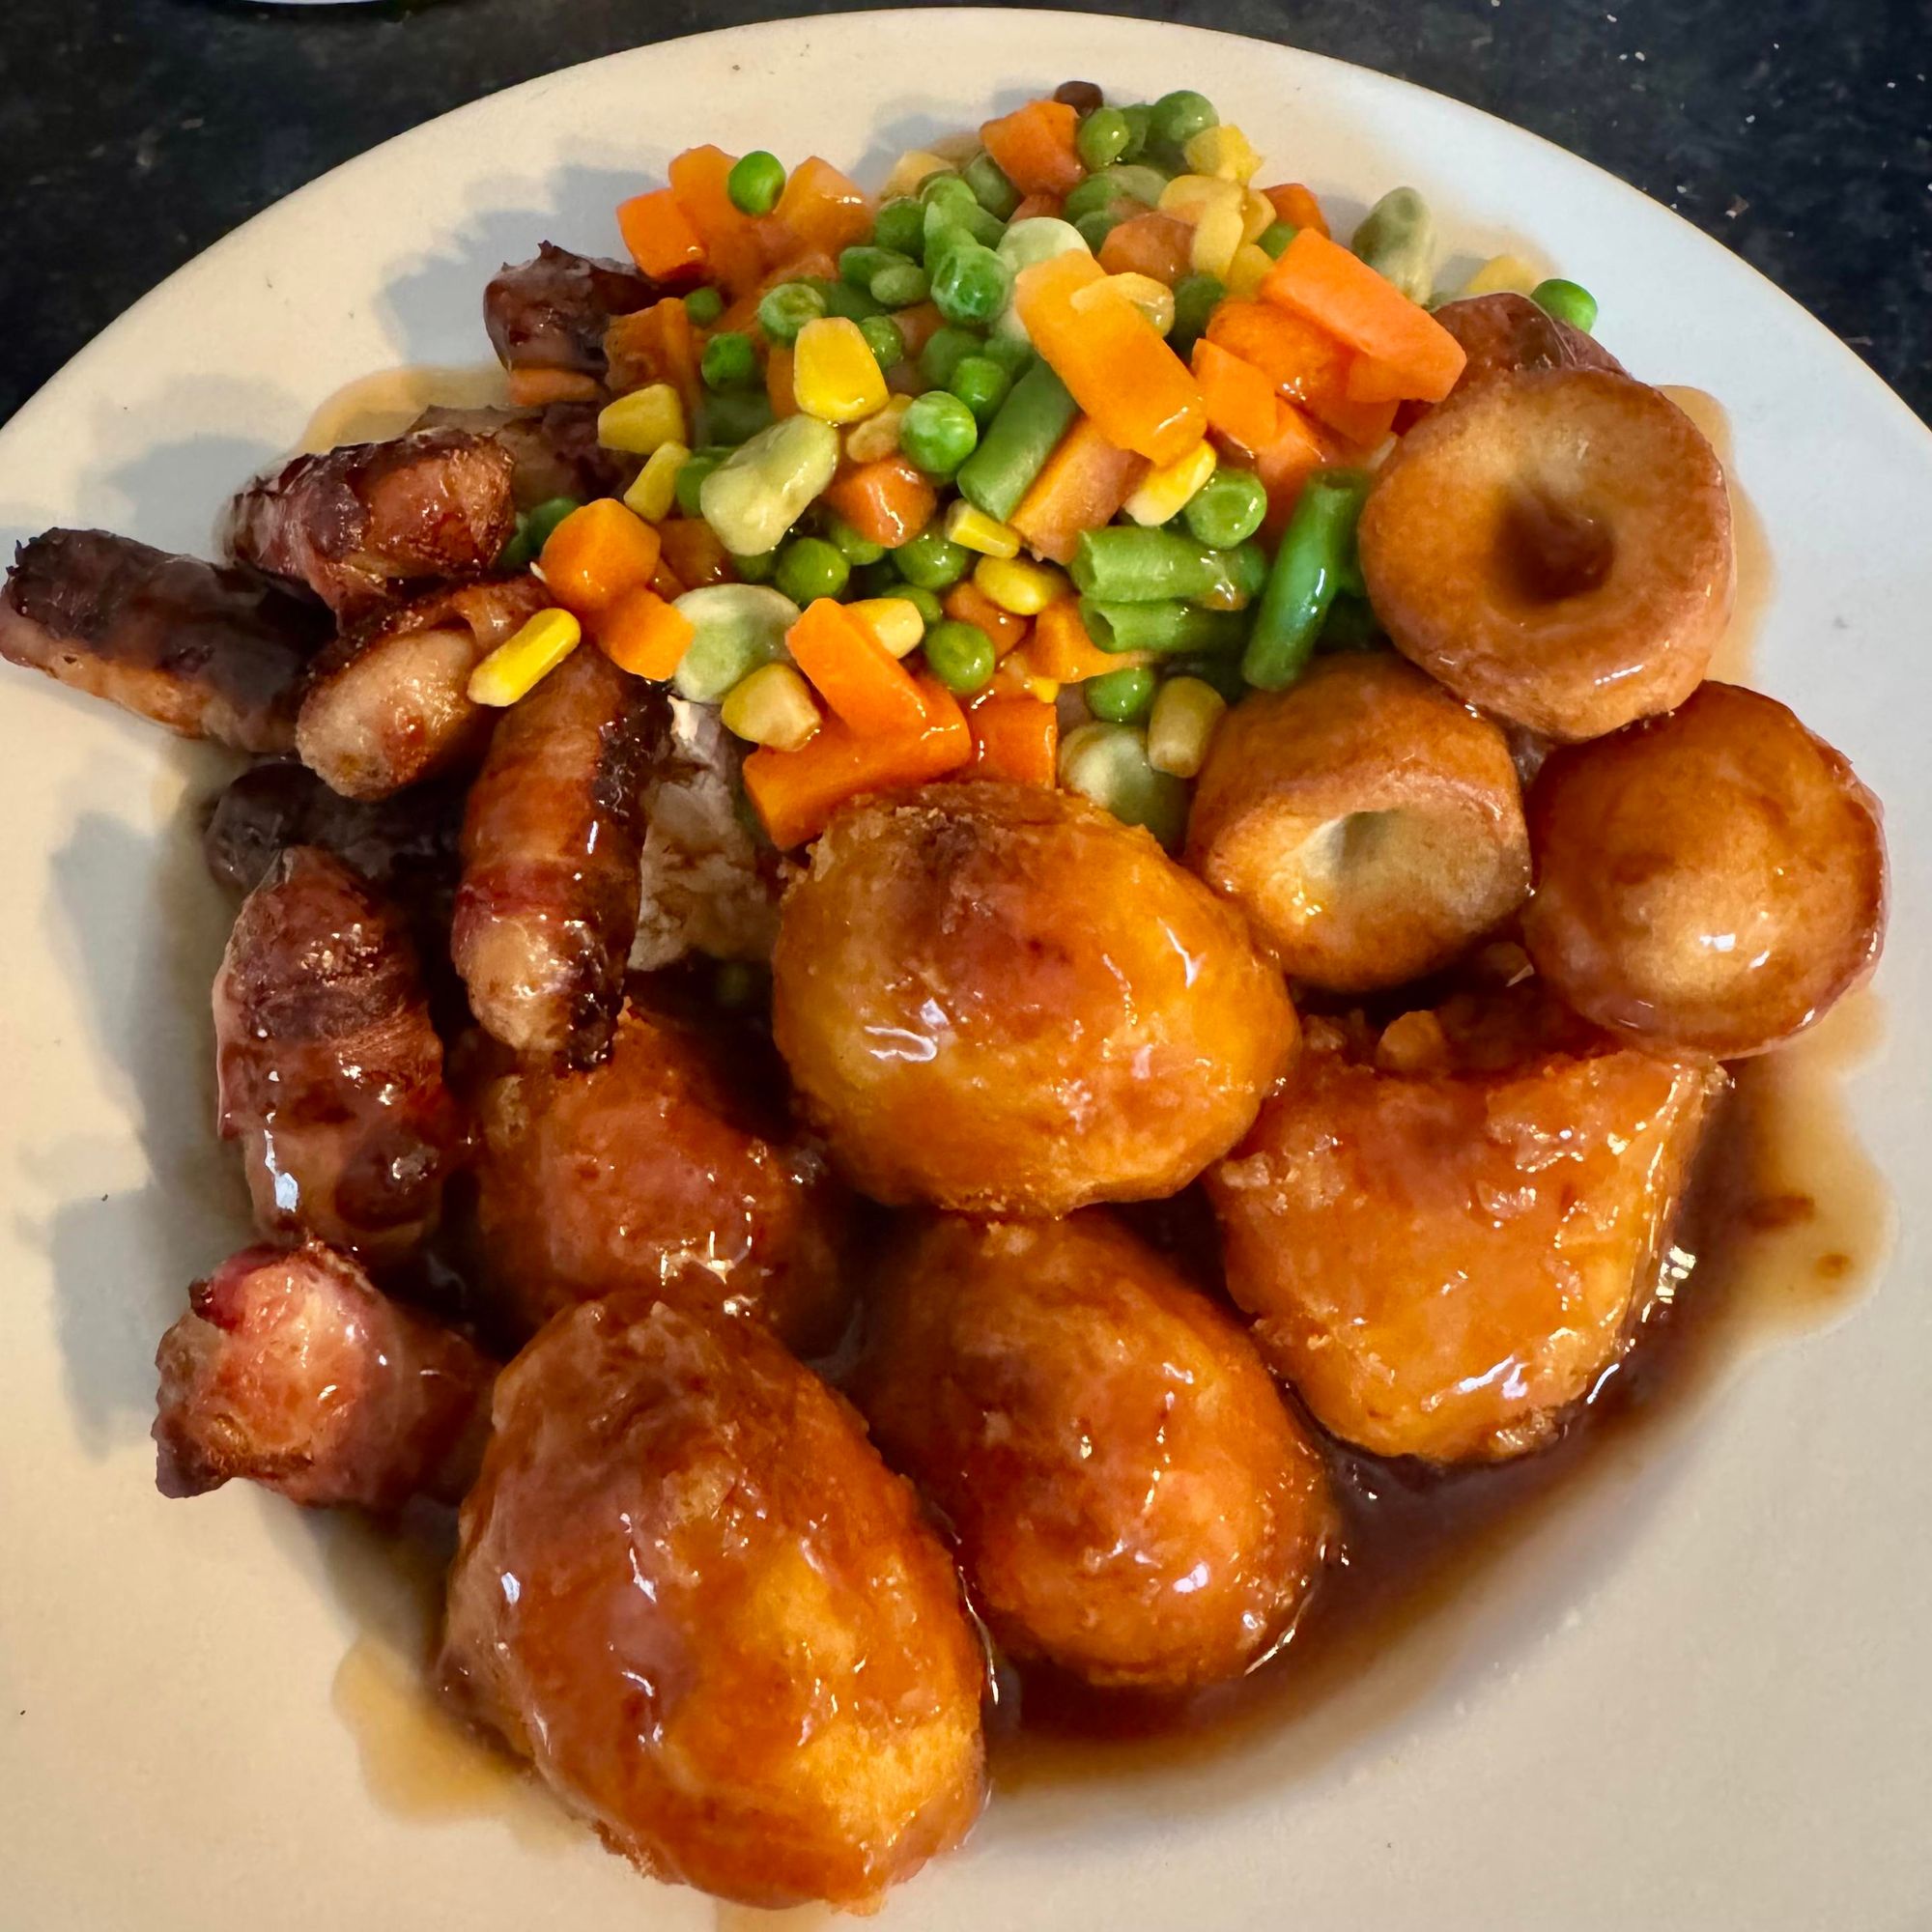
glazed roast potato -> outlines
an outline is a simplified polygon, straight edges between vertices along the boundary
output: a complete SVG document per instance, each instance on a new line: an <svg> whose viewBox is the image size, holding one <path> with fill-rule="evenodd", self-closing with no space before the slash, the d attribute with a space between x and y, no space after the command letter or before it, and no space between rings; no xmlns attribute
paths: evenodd
<svg viewBox="0 0 1932 1932"><path fill-rule="evenodd" d="M1688 416L1656 389L1602 368L1567 367L1493 375L1410 429L1378 475L1359 522L1360 561L1373 608L1400 651L1463 699L1496 717L1563 742L1589 739L1681 703L1701 680L1732 609L1734 567L1730 508L1720 462Z"/></svg>
<svg viewBox="0 0 1932 1932"><path fill-rule="evenodd" d="M480 1095L476 1208L484 1264L510 1311L530 1328L571 1302L627 1287L755 1315L801 1353L824 1350L838 1338L849 1308L839 1253L847 1202L822 1155L797 1138L775 1106L760 1103L727 1070L698 1029L630 1005L618 1021L609 1060L582 1072L529 1065L494 1079Z"/></svg>
<svg viewBox="0 0 1932 1932"><path fill-rule="evenodd" d="M1809 1026L1873 967L1882 944L1886 907L1886 854L1879 807L1840 753L1808 731L1782 703L1745 688L1707 682L1670 716L1645 721L1589 746L1560 750L1543 767L1530 797L1538 889L1522 928L1537 968L1577 1010L1620 1033L1726 1059L1761 1052Z"/></svg>
<svg viewBox="0 0 1932 1932"><path fill-rule="evenodd" d="M1235 1153L1208 1173L1208 1187L1222 1226L1229 1293L1252 1316L1261 1351L1331 1433L1379 1454L1453 1462L1502 1460L1541 1446L1625 1349L1654 1280L1702 1129L1726 1078L1719 1067L1674 1064L1573 1028L1573 1037L1459 1048L1431 1014L1400 1018L1366 1060L1339 1026L1312 1020L1298 1064ZM1412 1057L1417 1033L1436 1051Z"/></svg>
<svg viewBox="0 0 1932 1932"><path fill-rule="evenodd" d="M1348 654L1320 661L1293 688L1248 696L1221 722L1200 778L1188 823L1186 863L1241 909L1292 979L1346 993L1386 987L1436 970L1517 908L1529 891L1529 853L1515 768L1503 735L1412 668L1387 655Z"/></svg>
<svg viewBox="0 0 1932 1932"><path fill-rule="evenodd" d="M1097 1208L1062 1221L1020 1223L934 1216L885 1259L854 1392L883 1452L923 1489L954 1534L958 1558L982 1616L1009 1656L1044 1660L1095 1685L1180 1692L1240 1675L1278 1642L1321 1570L1335 1521L1324 1465L1241 1329L1161 1258Z"/></svg>
<svg viewBox="0 0 1932 1932"><path fill-rule="evenodd" d="M966 1833L981 1806L983 1651L963 1609L953 1570L904 1482L885 1469L849 1407L752 1322L672 1307L644 1293L580 1304L557 1317L499 1378L481 1479L465 1503L449 1591L443 1673L460 1703L499 1733L615 1849L652 1874L766 1908L817 1899L861 1909Z"/></svg>
<svg viewBox="0 0 1932 1932"><path fill-rule="evenodd" d="M1285 989L1236 913L1166 857L1152 838L1069 792L979 781L854 805L834 820L783 904L775 959L775 1036L805 1107L860 1190L889 1204L918 1201L973 1211L1053 1216L1097 1201L1166 1197L1238 1139L1293 1047L1296 1019Z"/></svg>

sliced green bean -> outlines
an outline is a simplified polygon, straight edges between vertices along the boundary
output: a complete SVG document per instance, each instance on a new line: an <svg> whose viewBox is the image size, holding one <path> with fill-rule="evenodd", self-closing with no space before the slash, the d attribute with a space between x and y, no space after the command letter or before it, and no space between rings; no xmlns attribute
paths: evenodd
<svg viewBox="0 0 1932 1932"><path fill-rule="evenodd" d="M1213 553L1177 530L1113 526L1082 532L1068 572L1078 592L1107 604L1196 599L1208 595L1222 579L1222 570Z"/></svg>
<svg viewBox="0 0 1932 1932"><path fill-rule="evenodd" d="M1081 617L1090 638L1097 647L1111 652L1205 653L1231 651L1237 647L1246 632L1245 613L1209 611L1177 601L1135 603L1104 603L1084 596L1080 601Z"/></svg>
<svg viewBox="0 0 1932 1932"><path fill-rule="evenodd" d="M961 465L954 480L961 495L981 511L1003 523L1009 519L1079 411L1073 397L1048 364L1037 360L1015 381L1013 387L986 428L972 455Z"/></svg>
<svg viewBox="0 0 1932 1932"><path fill-rule="evenodd" d="M1256 688L1271 691L1288 687L1305 670L1330 608L1351 566L1355 527L1371 480L1359 471L1336 469L1317 473L1305 484L1263 591L1242 663L1243 676Z"/></svg>

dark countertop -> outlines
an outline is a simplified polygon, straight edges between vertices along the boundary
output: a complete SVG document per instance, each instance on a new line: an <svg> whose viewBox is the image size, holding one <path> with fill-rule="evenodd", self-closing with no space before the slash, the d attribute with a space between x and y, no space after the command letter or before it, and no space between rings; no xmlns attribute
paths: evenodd
<svg viewBox="0 0 1932 1932"><path fill-rule="evenodd" d="M1280 40L1402 76L1496 113L1608 168L1716 235L1818 315L1927 418L1932 410L1932 0L1762 0L1753 5L1686 7L1681 0L1117 0L1107 11L1166 17ZM450 107L532 75L637 43L781 14L841 11L806 0L393 0L382 7L275 9L213 0L11 0L0 29L0 152L7 155L8 273L0 283L0 420L134 298L246 216L354 154Z"/></svg>

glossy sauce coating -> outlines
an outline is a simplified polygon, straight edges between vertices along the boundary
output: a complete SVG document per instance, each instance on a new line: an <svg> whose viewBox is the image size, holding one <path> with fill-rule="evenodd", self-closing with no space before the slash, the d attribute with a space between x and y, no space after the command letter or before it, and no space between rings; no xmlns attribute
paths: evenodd
<svg viewBox="0 0 1932 1932"><path fill-rule="evenodd" d="M1467 360L1450 395L1453 400L1496 376L1526 370L1593 368L1623 376L1622 364L1591 335L1549 314L1527 297L1511 291L1443 302L1432 311L1435 318L1463 347Z"/></svg>
<svg viewBox="0 0 1932 1932"><path fill-rule="evenodd" d="M609 1060L582 1072L526 1067L491 1081L478 1102L477 1211L484 1265L502 1297L531 1328L571 1301L632 1287L763 1319L801 1354L829 1348L841 1332L850 1304L838 1252L848 1205L825 1159L732 1078L698 1029L630 1005L618 1021Z"/></svg>
<svg viewBox="0 0 1932 1932"><path fill-rule="evenodd" d="M916 1201L977 1211L1056 1215L1097 1201L1156 1198L1176 1191L1236 1140L1292 1051L1296 1023L1285 989L1235 912L1169 860L1151 837L1070 793L1004 784L935 785L904 799L848 807L814 846L810 872L785 896L775 961L775 1036L807 1110L861 1190L883 1202Z"/></svg>
<svg viewBox="0 0 1932 1932"><path fill-rule="evenodd" d="M1600 369L1570 368L1499 374L1443 406L1407 433L1378 475L1359 523L1360 557L1372 606L1400 651L1471 705L1562 742L1588 739L1682 702L1702 677L1729 615L1735 583L1730 511L1721 467L1708 443L1679 409L1651 387Z"/></svg>
<svg viewBox="0 0 1932 1932"><path fill-rule="evenodd" d="M539 368L571 371L601 379L608 369L602 340L612 318L647 306L660 293L657 283L628 264L582 255L545 242L534 258L520 264L504 266L484 289L484 321L493 347L506 368Z"/></svg>
<svg viewBox="0 0 1932 1932"><path fill-rule="evenodd" d="M1323 1464L1241 1330L1162 1259L1098 1209L1064 1221L1026 1224L934 1217L884 1257L854 1392L885 1455L922 1485L954 1534L959 1561L995 1638L1011 1658L1044 1660L1094 1684L1174 1693L1238 1676L1278 1642L1320 1571L1336 1522Z"/></svg>
<svg viewBox="0 0 1932 1932"><path fill-rule="evenodd" d="M1506 739L1413 668L1389 655L1350 655L1319 661L1291 690L1249 696L1221 722L1202 772L1189 819L1186 851L1188 865L1241 908L1292 978L1349 993L1392 985L1435 970L1517 908L1529 892L1529 853L1516 774Z"/></svg>
<svg viewBox="0 0 1932 1932"><path fill-rule="evenodd" d="M1252 1315L1261 1350L1330 1432L1377 1453L1439 1461L1498 1460L1539 1447L1623 1350L1666 1241L1708 1112L1726 1082L1720 1068L1682 1065L1588 1038L1485 1053L1458 1051L1433 1015L1413 1014L1390 1027L1378 1048L1383 1065L1357 1059L1331 1023L1310 1021L1308 1048L1243 1145L1207 1178L1224 1236L1228 1291ZM1418 1034L1434 1051L1414 1054Z"/></svg>
<svg viewBox="0 0 1932 1932"><path fill-rule="evenodd" d="M1678 710L1587 746L1558 751L1545 765L1530 795L1538 891L1524 922L1524 938L1539 969L1579 1011L1619 1032L1726 1059L1765 1050L1810 1025L1875 965L1885 931L1887 863L1879 806L1842 757L1774 698L1735 686L1707 682Z"/></svg>
<svg viewBox="0 0 1932 1932"><path fill-rule="evenodd" d="M431 406L411 423L412 429L455 428L489 438L509 453L513 463L512 495L517 509L528 509L559 496L584 502L601 496L621 495L640 469L640 458L603 446L598 440L599 404L563 402L529 411L489 406Z"/></svg>
<svg viewBox="0 0 1932 1932"><path fill-rule="evenodd" d="M903 1482L883 1466L847 1406L752 1323L627 1295L574 1307L551 1323L499 1379L482 1477L463 1507L460 1549L450 1578L443 1673L459 1702L503 1736L611 1845L653 1874L764 1907L819 1899L861 1908L966 1834L983 1802L982 1652L963 1609L951 1565Z"/></svg>

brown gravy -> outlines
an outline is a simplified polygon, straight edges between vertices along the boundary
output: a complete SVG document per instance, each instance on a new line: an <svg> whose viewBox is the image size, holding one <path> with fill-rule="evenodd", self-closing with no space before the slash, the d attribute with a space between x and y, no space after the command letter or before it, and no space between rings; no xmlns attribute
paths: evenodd
<svg viewBox="0 0 1932 1932"><path fill-rule="evenodd" d="M297 445L301 452L320 453L345 443L391 439L407 431L426 408L508 408L507 372L495 363L459 367L410 365L379 371L346 384L318 406Z"/></svg>
<svg viewBox="0 0 1932 1932"><path fill-rule="evenodd" d="M1708 674L1724 682L1749 682L1755 639L1775 589L1775 571L1769 540L1763 522L1740 484L1734 469L1735 442L1723 405L1706 391L1688 386L1662 385L1662 392L1683 410L1709 441L1723 466L1729 486L1736 566L1736 583L1732 614L1726 633L1714 654Z"/></svg>

